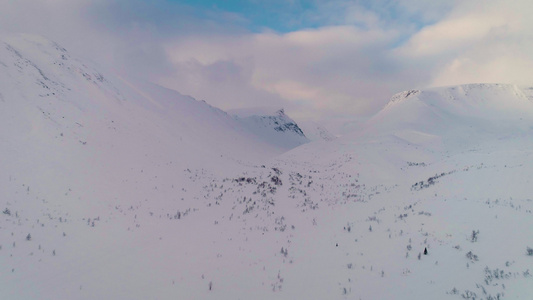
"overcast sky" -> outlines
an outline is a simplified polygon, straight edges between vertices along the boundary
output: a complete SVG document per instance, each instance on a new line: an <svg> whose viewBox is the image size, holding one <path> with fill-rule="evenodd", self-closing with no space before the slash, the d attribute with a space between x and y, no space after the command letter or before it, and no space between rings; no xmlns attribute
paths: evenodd
<svg viewBox="0 0 533 300"><path fill-rule="evenodd" d="M179 91L224 109L260 106L285 107L288 114L298 119L312 119L329 122L370 116L386 104L392 94L408 89L479 82L511 83L533 85L533 0L504 1L376 0L370 1L324 0L24 0L1 0L0 5L0 31L36 33L54 40L76 54Z"/></svg>

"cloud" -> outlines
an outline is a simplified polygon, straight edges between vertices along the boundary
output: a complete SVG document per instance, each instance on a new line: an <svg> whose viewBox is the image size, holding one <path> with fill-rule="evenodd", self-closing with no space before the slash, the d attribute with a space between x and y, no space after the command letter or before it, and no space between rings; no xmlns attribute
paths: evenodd
<svg viewBox="0 0 533 300"><path fill-rule="evenodd" d="M172 71L164 49L166 41L180 37L201 34L220 35L241 33L247 21L237 14L222 11L200 10L192 6L171 1L159 0L147 1L135 0L18 0L16 1L0 1L0 30L6 32L20 32L38 34L58 42L74 53L94 60L104 65L112 66L125 73L129 73L151 79L167 74Z"/></svg>
<svg viewBox="0 0 533 300"><path fill-rule="evenodd" d="M386 48L398 38L398 31L377 29L366 30L351 26L332 26L286 33L264 32L229 37L180 39L168 45L166 50L173 64L181 71L178 78L165 78L160 81L168 86L174 86L179 90L204 98L218 106L224 107L239 102L232 98L238 89L246 88L250 91L262 92L262 97L256 97L251 93L249 99L241 99L242 104L250 106L280 105L283 101L270 101L267 96L273 99L284 99L292 112L303 116L306 114L298 110L304 102L308 113L308 117L335 111L357 114L382 106L382 102L372 102L376 98L386 99L400 86L396 83L387 82L398 69L391 60L390 66L386 62L390 60ZM212 69L223 64L230 72L219 74L218 78L212 76ZM236 88L219 92L214 91L222 81L225 86L231 85Z"/></svg>
<svg viewBox="0 0 533 300"><path fill-rule="evenodd" d="M432 79L430 85L437 86L481 82L491 82L525 84L532 84L533 68L533 54L529 50L533 45L533 22L528 14L533 8L533 4L529 1L473 1L462 5L458 5L448 16L433 25L425 27L411 37L409 41L397 51L398 56L402 56L409 60L424 61L430 71Z"/></svg>
<svg viewBox="0 0 533 300"><path fill-rule="evenodd" d="M122 72L148 79L225 109L258 106L285 107L287 112L293 117L334 120L367 117L380 109L394 93L411 88L479 82L502 82L530 84L533 76L533 23L527 13L533 11L533 2L526 0L509 1L495 0L454 1L394 0L361 1L357 0L302 0L266 2L254 0L244 1L242 6L221 5L217 7L197 5L195 1L89 0L19 0L0 2L0 30L36 33L57 41L73 52L113 67Z"/></svg>

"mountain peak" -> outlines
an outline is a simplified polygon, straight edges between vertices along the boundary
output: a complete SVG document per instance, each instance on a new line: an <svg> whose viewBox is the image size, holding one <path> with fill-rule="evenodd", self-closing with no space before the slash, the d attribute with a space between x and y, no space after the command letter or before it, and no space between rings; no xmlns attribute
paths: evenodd
<svg viewBox="0 0 533 300"><path fill-rule="evenodd" d="M442 102L454 102L457 104L461 103L473 106L486 104L495 105L501 104L505 105L509 104L506 101L509 97L533 102L533 88L527 87L521 87L512 84L490 83L473 83L471 84L465 84L454 86L436 87L423 90L417 90L415 89L403 91L392 96L387 104L384 108L386 109L396 104L402 103L408 100L422 99L423 102L435 105L435 101Z"/></svg>
<svg viewBox="0 0 533 300"><path fill-rule="evenodd" d="M417 95L421 93L421 91L419 90L406 90L408 91L403 91L392 96L389 101L387 105L387 107L396 103L398 103L404 100Z"/></svg>
<svg viewBox="0 0 533 300"><path fill-rule="evenodd" d="M425 90L410 90L394 95L388 105L366 123L367 136L386 135L402 136L403 139L414 141L412 136L416 131L416 135L433 136L434 138L451 140L464 144L477 142L483 139L489 139L519 134L527 134L533 126L533 88L521 88L515 85L505 84L468 84L456 86L432 88Z"/></svg>
<svg viewBox="0 0 533 300"><path fill-rule="evenodd" d="M283 108L275 110L268 108L248 108L244 109L233 110L229 112L240 122L245 124L245 125L250 131L259 136L270 141L270 142L288 149L309 142L309 140L295 121L285 114L285 112Z"/></svg>

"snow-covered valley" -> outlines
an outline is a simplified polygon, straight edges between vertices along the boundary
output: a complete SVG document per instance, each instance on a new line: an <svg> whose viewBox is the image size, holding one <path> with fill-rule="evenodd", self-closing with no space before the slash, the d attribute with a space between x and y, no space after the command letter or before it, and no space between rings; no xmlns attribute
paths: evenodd
<svg viewBox="0 0 533 300"><path fill-rule="evenodd" d="M533 293L533 198L531 194L533 167L533 89L510 85L482 84L403 92L392 97L391 102L365 124L364 130L334 139L330 137L309 142L297 124L282 112L275 115L234 117L217 108L173 91L132 79L75 58L58 44L31 35L0 37L0 187L0 299L474 299L529 299Z"/></svg>

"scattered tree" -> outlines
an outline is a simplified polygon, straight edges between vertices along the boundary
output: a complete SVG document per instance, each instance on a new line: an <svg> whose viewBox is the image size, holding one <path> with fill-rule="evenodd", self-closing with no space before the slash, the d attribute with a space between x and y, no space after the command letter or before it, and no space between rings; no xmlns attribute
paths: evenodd
<svg viewBox="0 0 533 300"><path fill-rule="evenodd" d="M466 255L467 258L474 262L474 261L478 261L478 256L472 253L472 251L469 251Z"/></svg>
<svg viewBox="0 0 533 300"><path fill-rule="evenodd" d="M471 242L476 242L478 238L479 232L479 230L475 231L477 230L473 230L471 236Z"/></svg>

